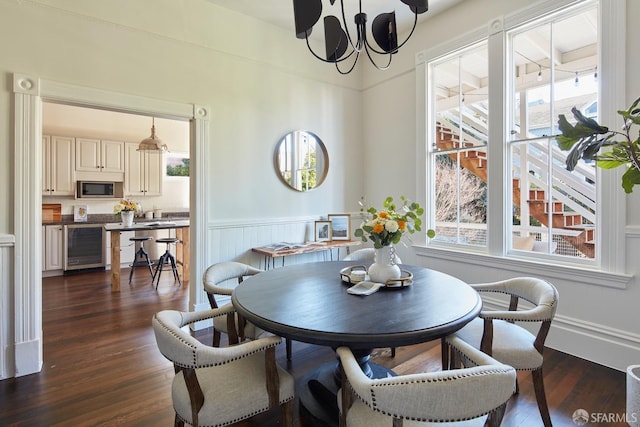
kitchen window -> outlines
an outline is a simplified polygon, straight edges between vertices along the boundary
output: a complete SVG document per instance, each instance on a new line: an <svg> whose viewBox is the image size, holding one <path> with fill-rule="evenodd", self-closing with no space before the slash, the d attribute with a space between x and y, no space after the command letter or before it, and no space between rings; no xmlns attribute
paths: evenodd
<svg viewBox="0 0 640 427"><path fill-rule="evenodd" d="M430 228L436 229L437 237L428 243L433 248L577 266L615 272L624 271L623 261L616 257L624 243L624 219L620 220L620 210L624 211L624 195L616 172L599 170L584 163L577 173L568 173L563 166L567 154L556 147L557 115L563 113L572 118L570 110L573 105L604 123L615 119L615 111L626 106L623 88L599 93L599 88L613 86L624 72L623 48L603 49L621 41L619 21L624 19L624 5L611 0L543 2L491 24L489 34L484 28L424 53L424 66L417 71L424 76L424 99L418 101L424 105L425 173ZM616 191L602 191L614 184Z"/></svg>

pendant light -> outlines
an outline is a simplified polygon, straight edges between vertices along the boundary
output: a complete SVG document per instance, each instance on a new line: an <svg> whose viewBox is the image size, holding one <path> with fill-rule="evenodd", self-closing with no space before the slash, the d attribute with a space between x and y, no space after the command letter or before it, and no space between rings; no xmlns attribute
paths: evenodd
<svg viewBox="0 0 640 427"><path fill-rule="evenodd" d="M164 153L164 152L168 151L167 145L162 142L156 135L155 130L155 119L153 116L152 121L151 135L140 142L137 151L143 151Z"/></svg>

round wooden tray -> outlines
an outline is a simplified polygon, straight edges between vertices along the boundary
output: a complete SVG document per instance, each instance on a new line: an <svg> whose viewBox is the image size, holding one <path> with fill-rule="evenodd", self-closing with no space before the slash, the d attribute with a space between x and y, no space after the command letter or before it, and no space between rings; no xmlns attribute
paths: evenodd
<svg viewBox="0 0 640 427"><path fill-rule="evenodd" d="M391 289L401 288L409 286L413 283L413 274L409 271L405 270L401 270L401 277L396 279L390 279L384 284L386 288L393 288ZM355 270L364 270L366 273L367 269L365 265L355 265L346 267L340 270L340 274L341 280L347 283L352 284L358 283L351 280L350 273Z"/></svg>

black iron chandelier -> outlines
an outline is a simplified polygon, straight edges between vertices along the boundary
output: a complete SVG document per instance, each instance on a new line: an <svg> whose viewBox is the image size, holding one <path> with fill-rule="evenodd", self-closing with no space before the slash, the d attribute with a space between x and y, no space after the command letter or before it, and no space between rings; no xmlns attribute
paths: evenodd
<svg viewBox="0 0 640 427"><path fill-rule="evenodd" d="M309 43L309 37L313 27L318 21L322 13L322 0L293 0L296 35L300 39L306 39L308 49L319 60L330 63L335 63L336 69L342 74L349 74L354 68L359 58L360 54L364 51L371 62L378 70L385 70L390 66L393 54L397 52L409 39L416 28L418 15L428 11L428 0L399 0L412 10L415 16L412 29L406 39L399 46L397 40L397 30L395 16L395 12L383 13L374 18L371 27L371 33L379 49L372 46L368 40L366 28L367 14L362 12L362 0L359 0L359 12L354 17L357 40L353 42L346 19L344 5L344 0L340 0L342 22L337 16L329 15L324 17L324 26L326 57L321 56L314 52ZM350 59L352 63L345 69L341 69L339 64ZM374 54L379 55L378 60L384 57L385 64L379 65L374 58ZM335 0L330 0L330 4L334 6Z"/></svg>

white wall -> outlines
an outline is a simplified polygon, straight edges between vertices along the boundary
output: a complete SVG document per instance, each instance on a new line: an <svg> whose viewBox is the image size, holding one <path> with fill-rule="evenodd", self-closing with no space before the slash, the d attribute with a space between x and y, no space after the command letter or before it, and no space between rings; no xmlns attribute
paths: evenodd
<svg viewBox="0 0 640 427"><path fill-rule="evenodd" d="M117 0L106 3L100 0L72 1L28 0L24 1L0 0L0 72L6 79L0 94L0 153L0 193L4 195L0 208L0 234L14 234L13 204L24 195L14 193L14 140L12 102L12 73L22 73L56 82L97 89L106 93L129 94L173 103L202 105L208 107L210 147L198 173L205 177L205 196L209 217L205 219L210 234L221 228L233 230L238 222L255 225L257 232L251 244L257 245L279 240L303 240L307 232L307 224L323 215L354 210L362 189L361 103L357 76L344 78L326 72L330 67L311 59L297 39L285 31L219 8L203 0ZM307 129L322 138L330 157L329 175L322 187L308 193L299 193L286 188L278 179L273 166L273 149L281 136L293 129ZM28 326L27 337L15 337L37 350L39 343L40 315L24 312L2 312L8 331L18 324ZM208 263L239 256L247 251L246 242L224 240L226 233L219 240L208 240L209 236L193 236L201 241L207 239ZM193 272L191 306L197 307L205 300L197 274ZM15 289L38 289L38 284L25 286L23 282L40 280L35 277L16 278ZM33 179L38 180L41 166L33 164ZM30 236L37 230L27 230L27 242L38 241ZM16 256L17 271L25 261ZM302 225L282 228L285 223ZM39 247L26 249L39 254ZM227 249L221 252L216 249L220 245Z"/></svg>
<svg viewBox="0 0 640 427"><path fill-rule="evenodd" d="M40 0L19 2L0 0L3 54L0 60L0 72L7 76L13 72L31 73L51 80L171 101L200 104L211 107L211 155L207 163L214 219L279 217L294 214L312 215L344 211L346 203L353 209L361 191L358 158L361 139L360 97L355 78L340 78L326 72L328 66L312 61L299 41L285 31L219 8L203 0L175 1L114 1L107 7L99 0L77 2ZM278 138L292 129L307 129L322 137L330 156L329 176L321 188L308 194L300 194L287 189L279 182L272 165L272 153ZM11 116L6 114L0 119L3 135L0 141L0 153L10 167L2 168L0 192L11 195ZM11 232L10 202L0 216L0 230ZM0 95L2 111L10 111L10 92L6 90ZM342 184L345 180L354 184L345 189Z"/></svg>

